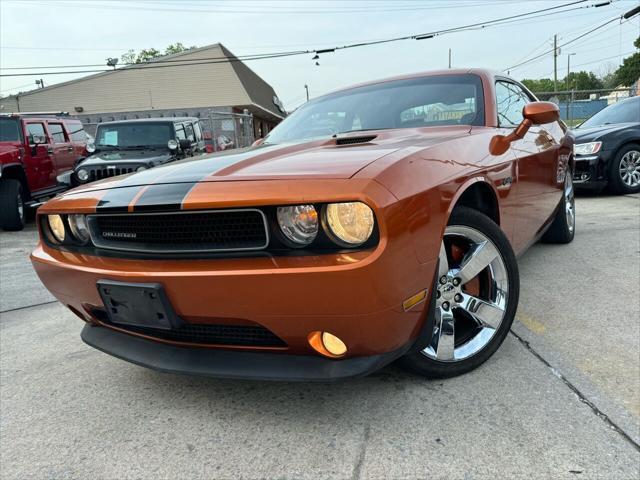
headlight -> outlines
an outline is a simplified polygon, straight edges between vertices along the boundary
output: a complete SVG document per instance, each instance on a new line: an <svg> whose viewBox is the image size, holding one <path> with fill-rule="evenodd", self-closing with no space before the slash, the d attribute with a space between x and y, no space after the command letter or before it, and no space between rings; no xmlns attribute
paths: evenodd
<svg viewBox="0 0 640 480"><path fill-rule="evenodd" d="M82 243L88 242L89 238L89 231L87 226L86 219L85 215L79 214L73 214L68 216L68 220L69 226L72 233L75 238Z"/></svg>
<svg viewBox="0 0 640 480"><path fill-rule="evenodd" d="M329 229L329 232L335 242L343 246L348 247L358 246L366 242L370 237L373 231L374 225L374 217L373 212L370 207L360 202L347 202L345 203L338 203L328 204L326 208L326 223Z"/></svg>
<svg viewBox="0 0 640 480"><path fill-rule="evenodd" d="M136 172L140 172L145 170L148 168L145 166L139 166L138 168L137 166Z"/></svg>
<svg viewBox="0 0 640 480"><path fill-rule="evenodd" d="M291 241L297 245L302 246L310 244L315 238L318 232L318 217L317 212L313 205L299 205L295 206L277 207L277 220L283 234Z"/></svg>
<svg viewBox="0 0 640 480"><path fill-rule="evenodd" d="M66 234L65 232L64 221L60 215L55 214L53 215L48 215L47 219L51 232L56 240L61 243L64 242Z"/></svg>
<svg viewBox="0 0 640 480"><path fill-rule="evenodd" d="M579 144L574 145L574 155L591 155L596 153L601 150L602 142L592 142Z"/></svg>
<svg viewBox="0 0 640 480"><path fill-rule="evenodd" d="M79 169L76 174L77 178L82 182L85 182L89 177L88 171L84 169Z"/></svg>

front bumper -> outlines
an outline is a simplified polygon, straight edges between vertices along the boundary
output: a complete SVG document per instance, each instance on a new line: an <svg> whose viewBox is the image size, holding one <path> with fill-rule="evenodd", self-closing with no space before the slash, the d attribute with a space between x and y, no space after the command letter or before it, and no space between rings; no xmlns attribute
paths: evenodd
<svg viewBox="0 0 640 480"><path fill-rule="evenodd" d="M607 181L607 169L610 156L610 152L606 151L601 151L594 155L580 156L575 156L575 169L573 175L573 182L576 187L591 188L600 188L606 185Z"/></svg>
<svg viewBox="0 0 640 480"><path fill-rule="evenodd" d="M226 361L227 356L252 352L268 353L294 365L301 357L308 356L336 364L367 357L372 358L352 363L364 372L378 365L380 354L386 359L414 342L423 324L427 305L425 301L406 311L402 307L402 301L422 290L431 290L436 261L421 263L403 247L396 251L383 241L375 250L294 257L276 257L228 258L193 260L138 260L84 255L39 245L32 254L32 262L39 277L59 301L102 331L119 331L94 313L105 308L95 284L100 280L140 283L158 283L162 286L175 312L183 321L192 325L254 325L268 329L285 342L286 347L215 345L186 346L178 342L153 338L154 351L160 356L173 355L176 347L192 350L226 351L225 355L192 353L200 359L212 358ZM339 360L325 360L309 346L308 337L312 331L327 331L341 338L348 347L347 355ZM116 338L149 338L129 331ZM318 378L328 367L319 368L311 377ZM207 366L212 372L221 367ZM345 372L352 372L352 367L345 367ZM126 360L131 355L121 354Z"/></svg>
<svg viewBox="0 0 640 480"><path fill-rule="evenodd" d="M287 355L263 352L233 352L221 350L190 348L161 344L98 326L85 325L81 334L82 340L90 346L123 360L161 372L238 379L293 381L337 381L349 378L364 376L385 366L406 353L410 345L397 350L383 354L352 358L338 361L310 355Z"/></svg>

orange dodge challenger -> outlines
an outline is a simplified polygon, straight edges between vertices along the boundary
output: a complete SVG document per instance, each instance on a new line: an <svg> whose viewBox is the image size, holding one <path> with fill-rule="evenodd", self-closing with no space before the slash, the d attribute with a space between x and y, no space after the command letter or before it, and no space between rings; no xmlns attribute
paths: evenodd
<svg viewBox="0 0 640 480"><path fill-rule="evenodd" d="M161 167L84 186L53 199L39 209L37 219L41 241L31 256L36 272L54 296L85 322L81 338L89 345L121 359L161 371L222 377L293 380L334 380L368 374L397 359L412 370L431 377L448 377L467 372L486 361L499 347L514 320L519 294L517 256L539 239L568 244L574 237L573 139L552 103L540 102L519 82L484 70L466 69L431 72L377 81L334 92L307 102L272 131L260 145Z"/></svg>

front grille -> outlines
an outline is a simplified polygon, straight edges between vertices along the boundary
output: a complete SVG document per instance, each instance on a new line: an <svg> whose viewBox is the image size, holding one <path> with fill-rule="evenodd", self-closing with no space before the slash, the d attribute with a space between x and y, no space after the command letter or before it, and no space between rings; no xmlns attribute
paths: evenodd
<svg viewBox="0 0 640 480"><path fill-rule="evenodd" d="M265 248L268 244L268 237L266 220L262 212L256 209L241 209L198 212L182 212L133 214L105 214L88 216L88 220L93 242L97 247L128 251L159 253L181 253L256 250Z"/></svg>
<svg viewBox="0 0 640 480"><path fill-rule="evenodd" d="M98 180L126 174L135 172L134 168L130 167L123 167L121 168L92 168L88 171L89 175L88 182L92 182Z"/></svg>
<svg viewBox="0 0 640 480"><path fill-rule="evenodd" d="M204 345L254 346L255 347L287 347L286 343L268 329L258 326L217 325L187 324L178 329L168 330L117 324L113 324L104 320L103 323L134 333L142 334L151 337L171 341Z"/></svg>

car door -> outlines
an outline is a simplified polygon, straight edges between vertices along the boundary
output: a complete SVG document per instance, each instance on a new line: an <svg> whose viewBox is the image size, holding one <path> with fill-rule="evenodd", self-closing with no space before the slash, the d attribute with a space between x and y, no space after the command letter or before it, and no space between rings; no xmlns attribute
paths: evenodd
<svg viewBox="0 0 640 480"><path fill-rule="evenodd" d="M44 122L38 121L27 121L25 124L25 130L29 145L29 155L25 155L24 162L30 182L30 189L33 192L56 186L56 178L52 155L53 155L53 150L50 139L47 133ZM35 136L41 137L45 139L45 143L38 146L34 140Z"/></svg>
<svg viewBox="0 0 640 480"><path fill-rule="evenodd" d="M64 126L67 136L71 143L74 149L73 153L74 159L74 167L76 161L86 155L87 135L81 122L77 120L69 120L64 122Z"/></svg>
<svg viewBox="0 0 640 480"><path fill-rule="evenodd" d="M559 147L559 140L554 129L539 125L533 125L524 138L511 143L511 148L517 159L515 193L517 198L519 209L514 238L514 248L516 252L522 251L534 240L553 213L558 201L556 177ZM496 85L496 93L498 124L501 128L513 129L523 121L522 111L524 106L534 100L520 85L507 80L497 80Z"/></svg>
<svg viewBox="0 0 640 480"><path fill-rule="evenodd" d="M52 142L54 167L56 171L56 176L69 170L73 169L76 158L73 145L67 135L63 126L62 122L48 122L47 125Z"/></svg>

